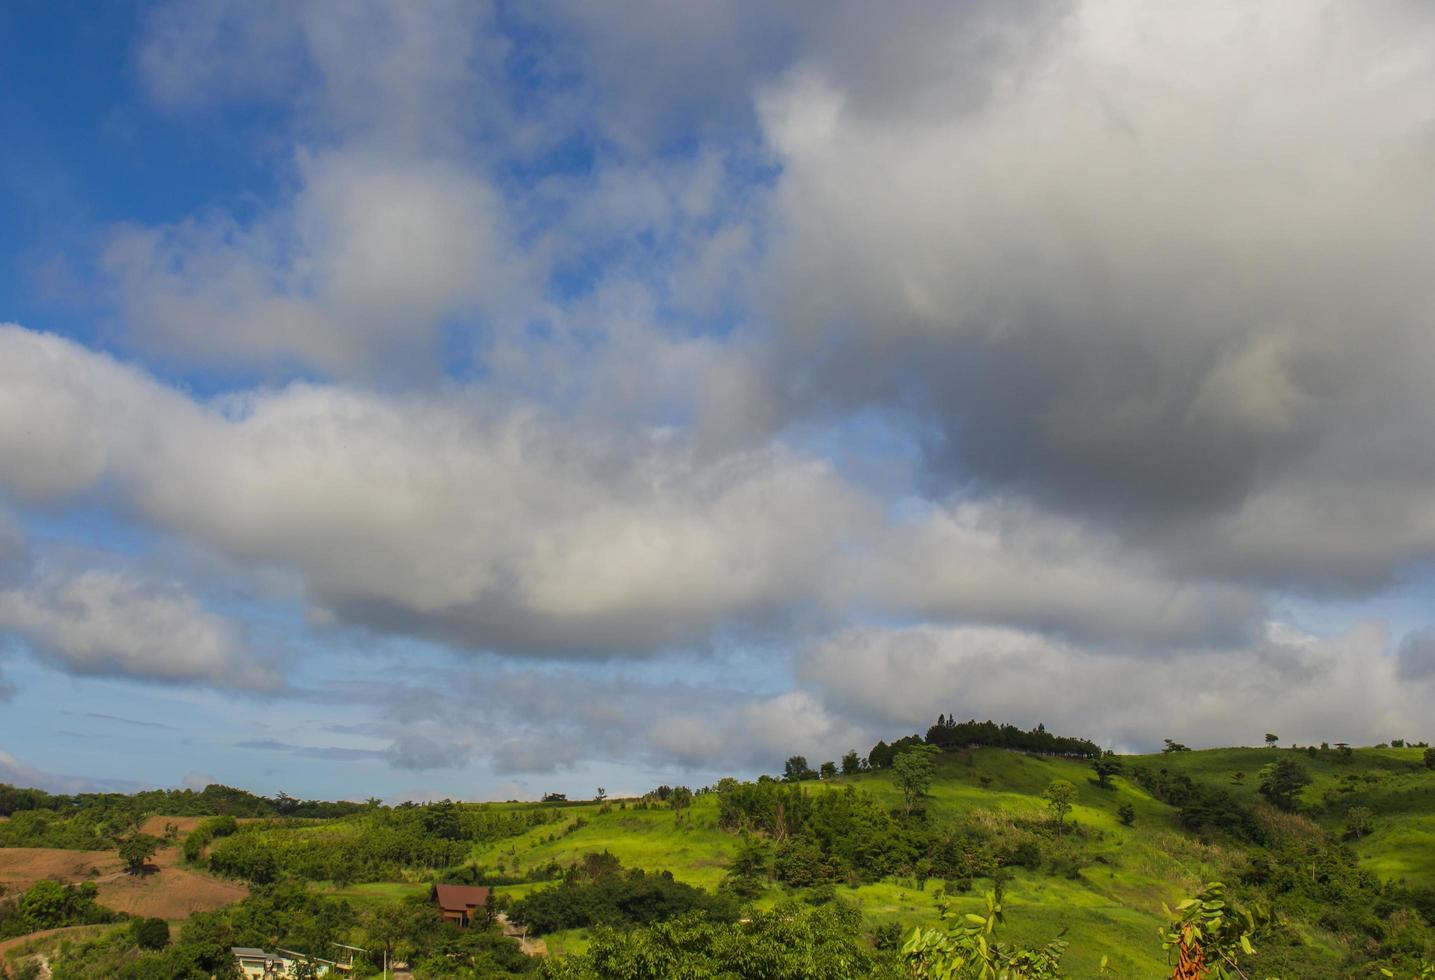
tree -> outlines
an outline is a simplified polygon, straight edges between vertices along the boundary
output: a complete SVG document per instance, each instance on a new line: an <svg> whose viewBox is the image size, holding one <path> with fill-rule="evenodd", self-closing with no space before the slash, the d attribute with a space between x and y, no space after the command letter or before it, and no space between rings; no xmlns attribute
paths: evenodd
<svg viewBox="0 0 1435 980"><path fill-rule="evenodd" d="M835 778L838 772L836 763L830 761L822 763L819 769L820 778L824 780Z"/></svg>
<svg viewBox="0 0 1435 980"><path fill-rule="evenodd" d="M1274 748L1279 740L1279 737L1276 733L1265 733L1264 739L1267 746Z"/></svg>
<svg viewBox="0 0 1435 980"><path fill-rule="evenodd" d="M1164 745L1162 751L1164 753L1170 753L1190 751L1189 747L1181 743L1175 741L1169 738L1163 739Z"/></svg>
<svg viewBox="0 0 1435 980"><path fill-rule="evenodd" d="M170 935L168 923L163 918L140 918L132 921L132 932L136 945L143 949L155 950L164 948L169 945Z"/></svg>
<svg viewBox="0 0 1435 980"><path fill-rule="evenodd" d="M669 801L670 806L675 814L675 820L681 819L681 811L691 806L693 795L691 790L685 786L678 786L673 788Z"/></svg>
<svg viewBox="0 0 1435 980"><path fill-rule="evenodd" d="M1279 808L1288 812L1296 809L1296 799L1301 790L1311 782L1311 778L1299 764L1288 758L1267 765L1260 770L1260 780L1258 792Z"/></svg>
<svg viewBox="0 0 1435 980"><path fill-rule="evenodd" d="M69 891L61 883L50 880L42 880L33 885L23 893L17 904L21 919L34 931L56 927L66 923L72 901Z"/></svg>
<svg viewBox="0 0 1435 980"><path fill-rule="evenodd" d="M1426 748L1423 754L1423 761L1427 769L1435 770L1435 747Z"/></svg>
<svg viewBox="0 0 1435 980"><path fill-rule="evenodd" d="M1133 805L1129 803L1124 803L1118 808L1117 812L1118 818L1124 826L1132 826L1135 818L1135 813Z"/></svg>
<svg viewBox="0 0 1435 980"><path fill-rule="evenodd" d="M286 976L292 980L318 980L320 975L316 964L308 958L300 958L291 962Z"/></svg>
<svg viewBox="0 0 1435 980"><path fill-rule="evenodd" d="M426 807L422 820L426 832L434 836L453 841L462 839L463 835L460 812L457 804L446 798Z"/></svg>
<svg viewBox="0 0 1435 980"><path fill-rule="evenodd" d="M1065 815L1072 810L1076 794L1076 787L1067 780L1058 779L1051 782L1042 794L1047 801L1047 808L1056 823L1058 836L1063 832Z"/></svg>
<svg viewBox="0 0 1435 980"><path fill-rule="evenodd" d="M765 838L744 834L737 851L728 866L728 873L724 883L739 898L750 900L761 894L771 874L772 860L772 850Z"/></svg>
<svg viewBox="0 0 1435 980"><path fill-rule="evenodd" d="M795 755L788 758L784 766L784 781L791 782L796 782L815 778L817 774L809 767L805 756Z"/></svg>
<svg viewBox="0 0 1435 980"><path fill-rule="evenodd" d="M842 756L841 763L842 773L845 775L854 775L860 772L862 767L860 757L856 750L850 750Z"/></svg>
<svg viewBox="0 0 1435 980"><path fill-rule="evenodd" d="M129 874L136 875L143 873L146 863L157 852L159 840L151 835L136 833L120 841L118 847L118 853Z"/></svg>
<svg viewBox="0 0 1435 980"><path fill-rule="evenodd" d="M1097 776L1097 784L1102 788L1111 788L1110 778L1121 773L1124 769L1124 765L1119 757L1112 751L1107 751L1103 755L1092 761L1091 767Z"/></svg>
<svg viewBox="0 0 1435 980"><path fill-rule="evenodd" d="M941 752L935 746L921 745L906 750L894 757L891 768L902 791L904 802L904 813L909 815L917 804L926 796L935 772L935 757Z"/></svg>
<svg viewBox="0 0 1435 980"><path fill-rule="evenodd" d="M1374 831L1373 813L1368 807L1357 806L1350 809L1348 813L1344 835L1345 839L1361 839Z"/></svg>

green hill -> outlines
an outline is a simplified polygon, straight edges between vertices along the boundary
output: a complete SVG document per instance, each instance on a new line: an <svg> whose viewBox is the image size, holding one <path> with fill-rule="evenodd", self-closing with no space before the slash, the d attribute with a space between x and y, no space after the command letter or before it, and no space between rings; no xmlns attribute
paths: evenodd
<svg viewBox="0 0 1435 980"><path fill-rule="evenodd" d="M1137 783L1137 769L1184 775L1203 786L1220 787L1283 835L1319 832L1337 840L1350 809L1362 805L1372 811L1374 831L1353 844L1360 866L1390 883L1419 888L1435 887L1435 853L1427 846L1435 819L1435 774L1425 768L1418 749L1365 749L1347 755L1271 749L1230 749L1125 757L1126 772L1101 789L1087 761L1047 757L991 748L942 753L922 821L938 827L958 821L986 825L996 836L1050 824L1042 791L1054 780L1067 779L1077 790L1065 840L1050 839L1070 852L1008 869L1009 936L1020 941L1040 942L1065 929L1071 944L1066 963L1075 976L1096 975L1102 956L1115 976L1159 976L1166 961L1156 938L1164 902L1173 905L1211 880L1240 881L1254 859L1270 849L1217 834L1194 833L1182 826L1179 808L1159 800ZM719 795L701 792L680 816L658 803L633 800L531 807L555 818L516 835L474 845L465 863L508 879L541 877L545 869L570 866L589 853L607 851L628 867L670 872L678 880L712 890L722 885L742 837L719 826ZM905 928L936 921L936 897L948 893L957 912L976 911L990 879L948 882L913 869L871 881L840 881L835 897L858 905L870 930L892 922ZM1336 923L1322 924L1318 916L1291 924L1303 947L1293 955L1313 975L1338 975L1351 943ZM1261 767L1279 757L1297 760L1314 778L1300 795L1305 817L1282 815L1263 803L1256 790ZM903 796L889 770L800 783L805 794L832 794L851 786L897 812ZM773 882L753 900L766 908L784 897L821 894L823 887L790 887ZM550 936L550 949L583 949L587 932L580 930ZM515 899L549 883L536 880L498 888ZM1123 804L1132 808L1132 824L1125 827L1117 815ZM356 885L342 890L358 899L375 886Z"/></svg>
<svg viewBox="0 0 1435 980"><path fill-rule="evenodd" d="M983 909L984 893L1004 882L1007 939L1034 947L1063 933L1070 946L1063 963L1069 975L1135 977L1169 976L1158 933L1171 906L1217 880L1243 905L1270 905L1280 922L1259 941L1251 975L1291 978L1398 975L1435 954L1435 776L1419 748L1332 749L1240 748L1169 752L1110 760L1119 771L1100 786L1090 758L1057 757L991 747L933 750L935 767L923 798L907 797L894 767L793 782L723 783L699 790L677 809L667 786L638 800L377 807L331 819L276 819L243 825L198 856L214 870L262 883L294 877L358 910L359 915L424 896L433 880L489 884L518 921L524 921L526 897L564 882L592 923L645 923L662 902L687 902L681 889L664 890L661 877L740 900L751 915L789 900L817 907L834 901L856 907L864 935L885 941L939 923L939 899L959 914ZM595 935L589 927L547 932L549 953L583 952ZM1276 763L1301 776L1286 809L1263 787ZM1070 811L1058 830L1044 794L1058 780L1073 787ZM621 874L604 878L571 872L598 854ZM656 874L621 885L631 868ZM625 887L642 895L613 898Z"/></svg>

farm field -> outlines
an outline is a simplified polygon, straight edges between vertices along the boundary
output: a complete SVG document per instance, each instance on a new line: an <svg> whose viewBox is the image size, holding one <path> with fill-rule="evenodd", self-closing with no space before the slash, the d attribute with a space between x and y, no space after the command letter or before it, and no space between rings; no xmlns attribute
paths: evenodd
<svg viewBox="0 0 1435 980"><path fill-rule="evenodd" d="M196 912L222 908L242 900L250 891L246 885L180 866L178 850L174 848L160 850L150 864L154 870L144 875L134 876L127 874L114 851L74 851L59 849L0 848L0 883L9 892L19 892L38 881L47 879L69 884L93 881L98 889L97 900L107 908L130 915L181 920Z"/></svg>

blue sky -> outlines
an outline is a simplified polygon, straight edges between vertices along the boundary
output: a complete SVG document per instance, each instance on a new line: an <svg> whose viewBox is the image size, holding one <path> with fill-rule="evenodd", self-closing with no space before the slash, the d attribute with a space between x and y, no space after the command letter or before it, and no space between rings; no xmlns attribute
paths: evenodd
<svg viewBox="0 0 1435 980"><path fill-rule="evenodd" d="M1422 4L1266 8L1106 0L754 7L734 4L200 3L8 4L0 15L0 780L58 789L223 783L307 797L501 798L630 791L777 769L795 751L816 762L927 726L939 711L1071 731L1126 750L1185 743L1422 738L1435 678L1435 397L1431 393L1435 180L1428 107L1435 92L1435 16Z"/></svg>

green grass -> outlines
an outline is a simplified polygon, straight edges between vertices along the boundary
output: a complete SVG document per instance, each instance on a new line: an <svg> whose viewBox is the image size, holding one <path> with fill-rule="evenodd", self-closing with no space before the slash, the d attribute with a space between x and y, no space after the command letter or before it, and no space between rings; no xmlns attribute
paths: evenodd
<svg viewBox="0 0 1435 980"><path fill-rule="evenodd" d="M670 810L623 808L614 803L604 813L598 804L569 808L573 820L534 828L522 835L474 847L470 861L485 868L503 867L507 872L521 874L556 862L561 865L572 864L590 852L610 851L629 867L671 871L676 879L701 887L713 888L719 884L737 844L736 838L718 828L715 797L698 797L679 824ZM587 825L572 830L580 815Z"/></svg>
<svg viewBox="0 0 1435 980"><path fill-rule="evenodd" d="M318 890L342 899L359 908L372 907L406 899L416 896L429 894L430 885L426 883L400 882L376 882L349 884L341 886L331 882L316 882L313 886Z"/></svg>
<svg viewBox="0 0 1435 980"><path fill-rule="evenodd" d="M1182 773L1196 780L1218 784L1248 804L1258 800L1259 769L1266 764L1284 758L1294 759L1312 776L1312 784L1301 793L1302 808L1325 829L1338 834L1344 828L1347 811L1356 805L1371 809L1376 832L1354 845L1363 865L1385 880L1402 880L1411 885L1435 887L1435 773L1423 765L1423 748L1359 749L1346 756L1334 751L1318 751L1313 756L1303 749L1233 748L1128 757L1127 764ZM1354 776L1355 792L1342 791ZM1232 780L1233 774L1245 773L1240 784Z"/></svg>
<svg viewBox="0 0 1435 980"><path fill-rule="evenodd" d="M1301 799L1311 818L1338 834L1352 804L1372 809L1376 831L1355 846L1363 864L1383 878L1435 886L1435 773L1424 768L1420 749L1365 749L1347 756L1280 749L1236 748L1126 757L1127 775L1100 789L1086 763L991 749L945 753L940 759L928 806L933 820L975 815L994 823L1046 819L1042 790L1054 779L1068 779L1078 790L1071 819L1091 862L1072 879L1019 870L1007 888L1007 938L1024 943L1044 943L1065 929L1071 944L1065 963L1071 976L1095 976L1105 955L1110 977L1160 976L1166 965L1156 932L1163 922L1162 903L1174 904L1211 880L1230 880L1246 862L1242 849L1202 841L1179 828L1175 809L1148 796L1131 777L1132 768L1166 769L1223 788L1242 801L1258 802L1259 769L1276 758L1295 758L1314 778ZM678 822L669 809L634 807L634 801L561 804L562 822L535 827L518 836L474 846L470 863L519 876L551 864L569 865L591 852L609 851L629 867L669 871L679 880L708 889L719 886L739 839L717 827L716 797L702 794ZM896 921L905 928L936 923L940 881L888 880L835 890L839 899L857 904L870 928ZM805 784L809 792L824 793L855 785L891 808L901 808L901 795L889 772L875 772ZM376 883L331 890L361 905L420 893L425 884ZM588 930L572 930L547 937L551 951L572 952L587 948ZM977 880L968 892L951 896L956 912L977 911L991 883ZM755 904L765 908L806 893L774 885ZM1325 936L1314 932L1307 937L1315 959L1338 955ZM498 892L519 898L548 882L498 887ZM1116 811L1125 803L1135 811L1134 826L1121 826ZM511 810L538 804L496 804Z"/></svg>

